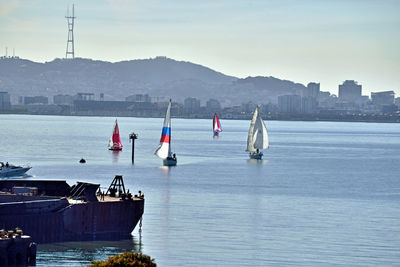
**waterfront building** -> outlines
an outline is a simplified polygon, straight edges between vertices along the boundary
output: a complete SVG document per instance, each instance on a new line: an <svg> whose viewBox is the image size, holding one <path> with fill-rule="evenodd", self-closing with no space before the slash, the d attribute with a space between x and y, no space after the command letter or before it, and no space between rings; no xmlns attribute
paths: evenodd
<svg viewBox="0 0 400 267"><path fill-rule="evenodd" d="M200 109L200 100L196 98L189 97L184 100L184 111L188 113L194 113L199 111Z"/></svg>
<svg viewBox="0 0 400 267"><path fill-rule="evenodd" d="M73 96L69 95L62 95L61 94L53 96L53 103L57 105L65 105L72 106L73 104Z"/></svg>
<svg viewBox="0 0 400 267"><path fill-rule="evenodd" d="M372 104L375 105L393 105L394 103L395 95L394 91L385 91L383 92L372 92L371 95Z"/></svg>
<svg viewBox="0 0 400 267"><path fill-rule="evenodd" d="M48 97L44 96L32 96L34 97L29 96L25 96L24 99L24 103L25 105L34 104L40 104L47 105L48 103Z"/></svg>
<svg viewBox="0 0 400 267"><path fill-rule="evenodd" d="M8 93L9 92L0 92L0 110L7 110L11 109L11 105L10 96Z"/></svg>
<svg viewBox="0 0 400 267"><path fill-rule="evenodd" d="M221 110L221 105L219 101L215 99L209 99L206 103L206 108L207 110L212 112L216 112Z"/></svg>
<svg viewBox="0 0 400 267"><path fill-rule="evenodd" d="M284 95L278 97L278 105L280 113L289 114L296 114L301 113L301 96L297 95Z"/></svg>
<svg viewBox="0 0 400 267"><path fill-rule="evenodd" d="M317 101L315 97L308 96L310 97L302 97L301 100L301 113L306 114L312 114L316 113L317 107Z"/></svg>
<svg viewBox="0 0 400 267"><path fill-rule="evenodd" d="M250 101L251 102L243 103L242 104L242 111L246 113L253 113L255 109L257 106L258 105L254 103Z"/></svg>
<svg viewBox="0 0 400 267"><path fill-rule="evenodd" d="M74 100L90 101L94 100L94 93L78 93L74 96Z"/></svg>
<svg viewBox="0 0 400 267"><path fill-rule="evenodd" d="M395 106L396 104L399 108L400 106L400 97L396 97L398 98L395 98Z"/></svg>
<svg viewBox="0 0 400 267"><path fill-rule="evenodd" d="M345 80L342 85L339 85L339 101L344 102L350 102L357 103L361 100L362 90L362 85L359 85L356 81L352 80Z"/></svg>
<svg viewBox="0 0 400 267"><path fill-rule="evenodd" d="M320 91L320 83L311 82L307 84L306 93L302 96L305 97L309 97L318 98Z"/></svg>
<svg viewBox="0 0 400 267"><path fill-rule="evenodd" d="M133 94L135 95L131 95L125 98L125 101L132 102L143 102L150 103L151 101L151 97L147 94Z"/></svg>

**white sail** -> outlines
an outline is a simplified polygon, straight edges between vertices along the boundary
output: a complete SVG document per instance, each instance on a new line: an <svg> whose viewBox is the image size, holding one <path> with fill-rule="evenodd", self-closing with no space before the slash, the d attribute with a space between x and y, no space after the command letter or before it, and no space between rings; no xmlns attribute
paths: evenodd
<svg viewBox="0 0 400 267"><path fill-rule="evenodd" d="M160 142L155 152L155 154L159 157L163 159L165 159L170 156L171 156L171 148L170 144L171 138L171 121L170 117L171 99L170 101L167 110L163 125L161 137Z"/></svg>
<svg viewBox="0 0 400 267"><path fill-rule="evenodd" d="M256 107L251 122L248 134L247 147L246 151L253 152L254 152L258 149L266 149L269 147L269 143L267 130L265 125L262 119L259 114L258 109L258 107Z"/></svg>
<svg viewBox="0 0 400 267"><path fill-rule="evenodd" d="M111 134L109 141L108 147L111 148L113 145L112 135Z"/></svg>
<svg viewBox="0 0 400 267"><path fill-rule="evenodd" d="M110 135L108 147L110 148L113 147L113 136L115 129L115 123L111 134L112 135Z"/></svg>
<svg viewBox="0 0 400 267"><path fill-rule="evenodd" d="M249 129L247 143L247 147L246 151L251 152L255 152L256 150L254 147L254 139L253 141L254 135L254 127L258 114L258 107L256 107L256 108L253 115Z"/></svg>
<svg viewBox="0 0 400 267"><path fill-rule="evenodd" d="M254 127L253 142L254 140L254 148L257 149L261 150L262 149L266 149L269 147L269 143L267 130L265 125L260 115L258 115Z"/></svg>

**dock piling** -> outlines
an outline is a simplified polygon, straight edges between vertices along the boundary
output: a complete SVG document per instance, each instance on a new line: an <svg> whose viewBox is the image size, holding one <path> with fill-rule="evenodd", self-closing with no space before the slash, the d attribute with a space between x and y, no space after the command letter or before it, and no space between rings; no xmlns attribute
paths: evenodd
<svg viewBox="0 0 400 267"><path fill-rule="evenodd" d="M138 139L138 134L135 134L133 131L129 136L130 142L132 139L132 164L134 164L134 151L135 139Z"/></svg>

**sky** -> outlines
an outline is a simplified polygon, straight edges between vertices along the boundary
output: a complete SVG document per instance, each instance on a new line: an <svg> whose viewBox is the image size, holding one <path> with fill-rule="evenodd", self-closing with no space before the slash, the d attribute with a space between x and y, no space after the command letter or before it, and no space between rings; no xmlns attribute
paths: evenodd
<svg viewBox="0 0 400 267"><path fill-rule="evenodd" d="M363 95L368 95L372 92L393 90L400 98L400 0L195 0L77 0L73 1L57 0L0 0L0 55L5 55L6 47L10 56L15 48L15 56L38 62L44 62L65 57L68 29L65 16L74 3L76 17L74 30L75 56L113 62L164 56L181 61L188 61L205 66L228 75L244 78L250 76L272 76L301 83L319 82L322 90L337 94L339 84L346 80L355 80L363 86Z"/></svg>

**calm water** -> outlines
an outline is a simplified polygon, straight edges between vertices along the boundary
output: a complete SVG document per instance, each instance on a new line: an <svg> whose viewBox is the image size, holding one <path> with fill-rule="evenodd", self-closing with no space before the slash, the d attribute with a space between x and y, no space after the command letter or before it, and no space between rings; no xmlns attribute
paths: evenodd
<svg viewBox="0 0 400 267"><path fill-rule="evenodd" d="M29 172L34 178L67 180L71 185L78 180L100 183L107 188L116 173L124 175L125 184L132 191L143 190L146 200L141 236L135 228L132 240L113 242L94 242L39 245L38 266L82 266L94 259L98 260L128 250L140 250L154 258L159 266L199 266L338 265L381 266L400 265L400 124L265 121L269 131L271 148L265 152L265 161L250 161L245 151L249 121L222 121L223 131L219 139L212 139L211 120L195 120L173 119L172 124L173 149L177 154L179 166L169 169L161 167L162 161L153 155L161 134L162 119L118 118L124 150L118 154L107 151L107 144L115 118L0 115L0 160L18 164L30 163L34 168ZM133 131L139 134L135 151L136 159L134 167L130 164L131 150L127 135ZM78 164L80 157L87 159L87 164Z"/></svg>

